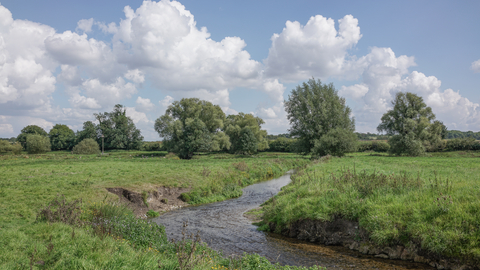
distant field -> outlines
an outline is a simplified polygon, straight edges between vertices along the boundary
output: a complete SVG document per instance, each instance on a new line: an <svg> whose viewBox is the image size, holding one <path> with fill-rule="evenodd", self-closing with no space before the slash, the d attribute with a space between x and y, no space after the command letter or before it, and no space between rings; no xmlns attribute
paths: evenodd
<svg viewBox="0 0 480 270"><path fill-rule="evenodd" d="M351 154L347 157L326 159L310 166L292 178L292 183L286 187L273 199L264 205L265 222L276 222L278 231L299 219L308 219L330 221L336 217L342 217L357 221L369 232L372 241L380 245L392 245L398 243L406 245L413 240L421 245L423 249L442 256L453 257L480 262L480 152L445 152L432 154L424 157L395 157L384 154L359 153Z"/></svg>

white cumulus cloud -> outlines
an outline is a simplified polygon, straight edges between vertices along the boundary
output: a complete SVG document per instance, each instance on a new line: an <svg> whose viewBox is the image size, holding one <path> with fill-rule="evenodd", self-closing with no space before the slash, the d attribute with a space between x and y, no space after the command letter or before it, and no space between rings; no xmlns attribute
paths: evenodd
<svg viewBox="0 0 480 270"><path fill-rule="evenodd" d="M298 22L287 21L286 26L280 34L274 34L272 37L272 45L269 51L269 55L265 61L266 68L265 69L267 76L275 77L293 81L306 79L313 76L325 78L330 76L341 75L345 67L346 62L347 50L355 46L361 37L358 20L351 15L347 15L343 18L339 20L339 28L337 32L334 20L330 18L326 18L320 15L317 15L310 18L306 25L302 25Z"/></svg>

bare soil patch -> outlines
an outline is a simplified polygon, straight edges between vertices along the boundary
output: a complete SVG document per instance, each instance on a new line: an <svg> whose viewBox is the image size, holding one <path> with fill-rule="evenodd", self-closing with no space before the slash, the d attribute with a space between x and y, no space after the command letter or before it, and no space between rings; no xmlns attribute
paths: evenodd
<svg viewBox="0 0 480 270"><path fill-rule="evenodd" d="M110 192L117 195L120 201L127 204L134 212L135 215L140 218L145 218L147 210L153 210L161 213L188 206L188 204L180 199L181 194L190 191L190 188L168 187L161 186L156 188L156 190L142 193L131 191L121 187L113 188L105 188Z"/></svg>

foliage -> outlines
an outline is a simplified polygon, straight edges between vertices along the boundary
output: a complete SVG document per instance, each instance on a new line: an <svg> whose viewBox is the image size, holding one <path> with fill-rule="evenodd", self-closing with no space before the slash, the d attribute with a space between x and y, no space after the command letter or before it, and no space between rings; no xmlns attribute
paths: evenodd
<svg viewBox="0 0 480 270"><path fill-rule="evenodd" d="M292 183L282 189L279 194L263 205L265 223L273 222L277 224L276 230L280 231L296 221L305 219L331 221L338 217L359 222L360 226L368 232L371 240L378 245L407 245L413 241L418 241L424 251L443 257L453 257L466 261L472 260L476 266L480 261L480 255L477 251L480 240L480 227L478 226L480 218L480 168L478 164L479 153L449 152L447 153L433 153L427 157L397 157L362 154L352 154L350 159L332 158L326 162L313 163L303 170L292 176Z"/></svg>
<svg viewBox="0 0 480 270"><path fill-rule="evenodd" d="M292 144L294 144L296 140L294 139L279 136L276 139L268 141L269 145L269 147L268 151L277 152L293 152L294 148L293 150Z"/></svg>
<svg viewBox="0 0 480 270"><path fill-rule="evenodd" d="M68 126L60 124L56 124L49 132L48 134L52 148L52 150L63 150L70 149L73 147L75 139L75 133Z"/></svg>
<svg viewBox="0 0 480 270"><path fill-rule="evenodd" d="M75 154L81 154L85 155L96 154L100 153L99 146L97 142L93 139L89 138L87 138L83 140L74 147L73 146L72 152Z"/></svg>
<svg viewBox="0 0 480 270"><path fill-rule="evenodd" d="M439 147L442 139L446 134L446 128L441 121L435 121L435 116L430 107L427 107L422 98L410 92L405 93L400 92L396 94L395 98L392 102L393 108L384 114L381 119L381 124L376 128L380 132L385 132L390 136L389 143L391 147L389 152L396 155L406 154L412 156L417 156L422 154L427 150L431 151Z"/></svg>
<svg viewBox="0 0 480 270"><path fill-rule="evenodd" d="M317 157L329 155L334 156L343 156L346 154L344 153L353 152L356 150L357 142L357 137L354 133L349 130L341 128L337 128L329 130L325 135L320 137L320 139L315 141L314 149L313 147L312 151L312 155Z"/></svg>
<svg viewBox="0 0 480 270"><path fill-rule="evenodd" d="M346 151L352 150L348 146L354 144L350 140L345 144L341 144L332 141L331 135L336 134L343 134L343 138L356 140L356 136L351 135L355 130L354 119L350 119L351 109L345 103L345 99L338 96L338 91L334 88L333 84L323 85L320 80L310 79L308 82L298 86L292 92L285 104L285 109L291 125L290 134L293 138L297 136L296 151L306 154L316 151L317 153L330 152L341 155ZM321 142L328 142L327 146L320 146ZM321 136L327 136L323 140ZM340 129L345 131L339 133ZM336 150L335 147L341 147Z"/></svg>
<svg viewBox="0 0 480 270"><path fill-rule="evenodd" d="M5 140L0 140L0 154L12 152L10 153L18 155L19 154L20 154L23 148L22 147L20 143L10 143L9 141Z"/></svg>
<svg viewBox="0 0 480 270"><path fill-rule="evenodd" d="M457 138L449 140L447 140L446 145L446 149L449 151L455 151L476 150L480 150L480 141L476 141L473 137L467 137L465 138Z"/></svg>
<svg viewBox="0 0 480 270"><path fill-rule="evenodd" d="M77 144L85 139L89 138L91 139L98 140L97 132L97 128L95 124L91 121L87 121L83 123L83 130L81 131L77 131L76 138L76 144Z"/></svg>
<svg viewBox="0 0 480 270"><path fill-rule="evenodd" d="M152 210L148 210L146 214L147 216L147 217L151 218L158 217L160 214L156 211Z"/></svg>
<svg viewBox="0 0 480 270"><path fill-rule="evenodd" d="M184 98L180 101L176 101L168 107L164 115L158 118L155 122L154 128L163 139L163 142L167 151L175 153L182 159L191 159L194 153L200 151L204 152L217 151L230 148L230 143L225 135L219 131L224 125L225 115L220 107L207 101L200 100L196 98Z"/></svg>
<svg viewBox="0 0 480 270"><path fill-rule="evenodd" d="M84 218L87 223L92 229L95 234L101 237L112 236L126 241L136 249L154 249L158 251L162 251L169 247L164 227L153 222L136 218L132 212L123 206L116 204L101 202L87 205L85 212Z"/></svg>
<svg viewBox="0 0 480 270"><path fill-rule="evenodd" d="M139 129L137 129L131 118L126 115L126 108L118 103L114 108L112 112L109 112L94 114L99 123L96 127L97 129L97 134L100 134L104 136L104 145L105 149L124 149L128 150L135 149L141 149L143 138ZM100 145L102 138L97 135L97 140Z"/></svg>
<svg viewBox="0 0 480 270"><path fill-rule="evenodd" d="M27 140L27 136L30 134L35 134L44 136L48 136L47 132L42 128L38 126L34 125L28 125L22 129L20 134L17 137L17 142L21 143L25 151L27 148L26 142Z"/></svg>
<svg viewBox="0 0 480 270"><path fill-rule="evenodd" d="M373 151L376 152L388 152L389 148L390 150L390 146L387 142L383 141L361 141L357 146L357 152Z"/></svg>
<svg viewBox="0 0 480 270"><path fill-rule="evenodd" d="M447 132L446 139L465 138L471 137L477 139L475 140L480 140L480 130L479 132L475 132L471 131L464 132L457 130L448 130Z"/></svg>
<svg viewBox="0 0 480 270"><path fill-rule="evenodd" d="M262 151L268 148L268 142L266 138L267 132L261 129L261 125L265 123L261 118L253 116L252 114L240 113L236 115L230 115L226 118L224 131L230 138L231 145L230 150L233 153L248 154L252 154L258 151Z"/></svg>
<svg viewBox="0 0 480 270"><path fill-rule="evenodd" d="M141 150L148 151L164 151L165 149L165 148L162 142L144 142L142 146Z"/></svg>
<svg viewBox="0 0 480 270"><path fill-rule="evenodd" d="M51 151L51 147L50 140L45 136L34 134L29 134L27 137L26 141L27 151L29 154L38 154L47 152Z"/></svg>

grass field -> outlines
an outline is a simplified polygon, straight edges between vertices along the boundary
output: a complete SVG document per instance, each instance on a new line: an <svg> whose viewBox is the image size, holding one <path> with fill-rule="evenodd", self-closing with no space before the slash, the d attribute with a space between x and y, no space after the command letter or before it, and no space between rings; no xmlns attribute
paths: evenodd
<svg viewBox="0 0 480 270"><path fill-rule="evenodd" d="M330 221L337 217L341 217L357 221L369 232L372 241L380 245L402 244L407 245L412 241L419 243L423 249L442 256L459 258L478 264L480 260L480 152L446 152L433 154L423 157L395 157L381 154L357 153L341 158L325 158L311 165L292 178L292 183L264 205L264 223L275 222L279 231L297 220L308 219Z"/></svg>
<svg viewBox="0 0 480 270"><path fill-rule="evenodd" d="M262 268L297 269L301 268L272 266L265 258L254 255L248 255L236 260L227 259L206 247L199 245L194 253L200 260L191 267L179 267L178 257L186 256L195 241L184 241L185 251L168 242L163 229L147 221L136 219L130 210L113 202L118 200L116 196L107 192L106 187L122 187L139 192L148 191L160 186L190 187L189 199L191 203L201 203L221 200L240 195L240 187L281 175L290 169L307 165L310 161L300 156L289 154L266 153L250 157L222 154L200 155L191 160L181 160L164 152L135 152L117 151L104 156L87 156L73 155L68 152L54 152L42 155L0 155L0 252L0 269L152 269L157 268L166 269L221 269L232 268L255 269ZM54 223L36 220L39 210L56 198L58 193L66 196L68 215L74 216L77 210L79 215L74 224ZM83 202L77 209L73 202L82 198Z"/></svg>

